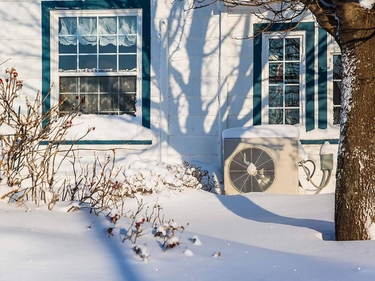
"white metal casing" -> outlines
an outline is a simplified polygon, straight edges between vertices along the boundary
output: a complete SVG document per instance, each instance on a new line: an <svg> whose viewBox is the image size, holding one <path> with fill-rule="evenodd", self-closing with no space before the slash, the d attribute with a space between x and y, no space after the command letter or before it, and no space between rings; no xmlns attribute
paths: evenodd
<svg viewBox="0 0 375 281"><path fill-rule="evenodd" d="M261 125L242 128L236 128L228 129L223 132L224 186L225 193L230 195L242 193L255 192L264 192L278 194L300 194L304 193L298 183L298 154L299 132L296 127L289 125Z"/></svg>

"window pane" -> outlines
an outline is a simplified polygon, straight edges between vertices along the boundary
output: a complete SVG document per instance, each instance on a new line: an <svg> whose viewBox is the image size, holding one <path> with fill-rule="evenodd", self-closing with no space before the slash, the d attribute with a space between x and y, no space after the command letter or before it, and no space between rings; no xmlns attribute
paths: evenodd
<svg viewBox="0 0 375 281"><path fill-rule="evenodd" d="M100 17L99 20L99 34L116 34L117 32L117 18L115 17Z"/></svg>
<svg viewBox="0 0 375 281"><path fill-rule="evenodd" d="M117 53L117 37L101 36L100 39L99 53Z"/></svg>
<svg viewBox="0 0 375 281"><path fill-rule="evenodd" d="M97 45L95 44L96 45L86 44L84 45L80 43L79 46L79 53L83 54L86 53L94 54L97 53ZM96 42L96 37L90 37L92 41Z"/></svg>
<svg viewBox="0 0 375 281"><path fill-rule="evenodd" d="M278 83L283 82L283 64L281 63L269 63L269 82L274 83Z"/></svg>
<svg viewBox="0 0 375 281"><path fill-rule="evenodd" d="M300 39L298 38L287 38L289 39L285 39L285 59L288 60L299 60L300 58Z"/></svg>
<svg viewBox="0 0 375 281"><path fill-rule="evenodd" d="M81 77L80 80L80 92L97 92L98 90L98 78L96 77Z"/></svg>
<svg viewBox="0 0 375 281"><path fill-rule="evenodd" d="M336 105L341 105L341 90L340 92L341 81L334 81L333 84L333 104Z"/></svg>
<svg viewBox="0 0 375 281"><path fill-rule="evenodd" d="M81 95L81 100L84 101L81 107L82 112L86 114L94 113L98 113L99 112L98 107L98 95L92 94L87 94L85 95Z"/></svg>
<svg viewBox="0 0 375 281"><path fill-rule="evenodd" d="M78 28L80 35L90 35L97 34L97 18L95 17L79 17L79 26Z"/></svg>
<svg viewBox="0 0 375 281"><path fill-rule="evenodd" d="M285 63L285 82L288 83L299 83L300 67L300 63Z"/></svg>
<svg viewBox="0 0 375 281"><path fill-rule="evenodd" d="M99 58L99 69L107 71L117 71L117 56L115 55L100 55Z"/></svg>
<svg viewBox="0 0 375 281"><path fill-rule="evenodd" d="M334 114L333 119L334 119L333 124L340 124L340 117L341 111L341 107L334 107L333 110L333 116Z"/></svg>
<svg viewBox="0 0 375 281"><path fill-rule="evenodd" d="M299 123L299 109L286 109L285 112L285 124L294 125Z"/></svg>
<svg viewBox="0 0 375 281"><path fill-rule="evenodd" d="M126 16L124 17L119 17L119 29L118 33L121 34L136 34L137 32L137 17L135 16Z"/></svg>
<svg viewBox="0 0 375 281"><path fill-rule="evenodd" d="M137 69L137 66L136 55L123 55L119 57L119 70L121 71L128 70L126 71L135 70Z"/></svg>
<svg viewBox="0 0 375 281"><path fill-rule="evenodd" d="M269 39L269 61L279 61L283 60L283 39Z"/></svg>
<svg viewBox="0 0 375 281"><path fill-rule="evenodd" d="M333 79L341 79L342 77L342 72L341 74L342 68L341 56L339 55L334 55L333 58Z"/></svg>
<svg viewBox="0 0 375 281"><path fill-rule="evenodd" d="M96 69L97 67L96 59L97 59L96 55L83 55L79 56L79 69L88 71L91 70Z"/></svg>
<svg viewBox="0 0 375 281"><path fill-rule="evenodd" d="M100 83L99 81L100 88L100 92L118 92L118 77L100 77Z"/></svg>
<svg viewBox="0 0 375 281"><path fill-rule="evenodd" d="M59 36L73 35L77 33L77 18L75 17L60 17L59 20Z"/></svg>
<svg viewBox="0 0 375 281"><path fill-rule="evenodd" d="M100 97L100 111L118 111L118 94L101 94Z"/></svg>
<svg viewBox="0 0 375 281"><path fill-rule="evenodd" d="M120 111L125 112L135 113L135 104L136 98L135 100L135 95L123 94L122 95L121 93L119 102L120 110Z"/></svg>
<svg viewBox="0 0 375 281"><path fill-rule="evenodd" d="M72 93L76 93L78 88L78 78L76 77L61 77L60 80L60 93L65 93L69 92Z"/></svg>
<svg viewBox="0 0 375 281"><path fill-rule="evenodd" d="M134 76L125 77L127 76L123 77L120 77L120 87L119 91L122 92L136 92L136 77Z"/></svg>
<svg viewBox="0 0 375 281"><path fill-rule="evenodd" d="M120 53L136 53L137 49L136 35L131 35L133 36L119 36L119 38L120 42L124 42L126 40L130 40L134 41L134 44L130 45L131 46L120 44L119 49Z"/></svg>
<svg viewBox="0 0 375 281"><path fill-rule="evenodd" d="M74 94L60 94L60 101L64 101L60 106L59 110L62 112L67 113L68 113L75 110L76 108L77 102L76 95Z"/></svg>
<svg viewBox="0 0 375 281"><path fill-rule="evenodd" d="M64 45L60 43L59 44L59 53L62 54L77 54L77 45L69 44L71 45Z"/></svg>
<svg viewBox="0 0 375 281"><path fill-rule="evenodd" d="M299 91L299 86L286 86L285 89L285 106L288 107L299 107L299 96L300 98Z"/></svg>
<svg viewBox="0 0 375 281"><path fill-rule="evenodd" d="M283 87L281 86L270 86L269 89L269 106L272 107L282 107L283 105Z"/></svg>
<svg viewBox="0 0 375 281"><path fill-rule="evenodd" d="M64 71L75 70L76 72L77 68L77 56L59 56L59 71Z"/></svg>
<svg viewBox="0 0 375 281"><path fill-rule="evenodd" d="M283 124L283 109L270 109L269 112L269 124Z"/></svg>

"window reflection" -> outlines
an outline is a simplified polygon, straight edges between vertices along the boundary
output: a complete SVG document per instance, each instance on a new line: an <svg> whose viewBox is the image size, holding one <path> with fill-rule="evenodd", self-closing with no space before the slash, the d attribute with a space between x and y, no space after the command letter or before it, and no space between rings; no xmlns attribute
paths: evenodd
<svg viewBox="0 0 375 281"><path fill-rule="evenodd" d="M300 39L298 38L289 38L285 39L285 59L288 60L299 61L300 59Z"/></svg>
<svg viewBox="0 0 375 281"><path fill-rule="evenodd" d="M269 124L298 124L300 121L300 79L301 65L300 38L288 38L269 39L268 69L269 75L269 93L268 97L269 115Z"/></svg>
<svg viewBox="0 0 375 281"><path fill-rule="evenodd" d="M60 100L62 103L60 107L60 113L63 114L68 113L73 110L79 111L85 114L127 114L134 115L136 111L136 76L110 76L108 77L60 77Z"/></svg>
<svg viewBox="0 0 375 281"><path fill-rule="evenodd" d="M283 88L279 86L271 86L269 90L269 106L272 107L282 107L283 105Z"/></svg>
<svg viewBox="0 0 375 281"><path fill-rule="evenodd" d="M341 94L342 72L342 66L341 55L334 55L333 58L333 124L340 124L341 102Z"/></svg>
<svg viewBox="0 0 375 281"><path fill-rule="evenodd" d="M281 63L270 63L269 66L269 79L270 83L276 83L283 82L283 64Z"/></svg>
<svg viewBox="0 0 375 281"><path fill-rule="evenodd" d="M285 106L288 107L299 107L300 100L299 87L300 86L286 86L285 89Z"/></svg>
<svg viewBox="0 0 375 281"><path fill-rule="evenodd" d="M285 83L290 83L297 84L299 83L300 69L300 63L285 63Z"/></svg>
<svg viewBox="0 0 375 281"><path fill-rule="evenodd" d="M269 61L282 61L283 59L283 39L269 39Z"/></svg>

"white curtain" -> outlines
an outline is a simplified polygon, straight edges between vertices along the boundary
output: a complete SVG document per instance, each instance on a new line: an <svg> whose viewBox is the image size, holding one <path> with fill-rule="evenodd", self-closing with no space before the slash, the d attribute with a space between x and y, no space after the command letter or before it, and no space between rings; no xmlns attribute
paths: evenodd
<svg viewBox="0 0 375 281"><path fill-rule="evenodd" d="M78 27L77 24L77 18L68 17L66 18L60 18L59 42L64 45L77 45L77 40L83 45L97 45L97 36L99 36L99 45L104 46L111 44L117 45L116 40L119 40L118 45L128 47L136 44L137 24L137 18L133 16L134 17L118 17L119 23L118 31L117 28L117 17L102 17L98 18L94 17L86 17L78 18ZM117 34L119 35L117 39Z"/></svg>

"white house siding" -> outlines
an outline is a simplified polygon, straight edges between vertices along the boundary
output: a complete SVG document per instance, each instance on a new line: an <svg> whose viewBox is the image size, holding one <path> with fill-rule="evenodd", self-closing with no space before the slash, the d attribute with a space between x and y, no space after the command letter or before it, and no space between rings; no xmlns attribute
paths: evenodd
<svg viewBox="0 0 375 281"><path fill-rule="evenodd" d="M39 1L20 1L14 0L12 1L0 1L0 24L2 32L0 38L0 69L1 73L5 73L5 69L15 66L20 74L22 72L22 77L28 81L24 83L24 93L35 93L41 89L40 84L42 74L41 67L41 33L40 29L41 23L40 5Z"/></svg>
<svg viewBox="0 0 375 281"><path fill-rule="evenodd" d="M152 36L152 83L160 87L153 87L153 99L160 102L160 117L162 142L161 149L162 158L177 162L183 161L218 162L220 155L219 131L218 116L220 107L218 98L219 86L218 78L220 69L220 11L218 6L214 5L206 9L184 11L184 3L171 4L170 1L157 1L152 29L156 31ZM155 92L161 92L159 97Z"/></svg>
<svg viewBox="0 0 375 281"><path fill-rule="evenodd" d="M252 33L252 17L247 13L242 13L234 14L228 13L227 36L226 45L227 43L227 70L228 80L227 84L228 96L228 113L227 124L228 128L246 126L252 125L253 93L252 95L253 75L252 63L253 61L253 40L249 37Z"/></svg>

